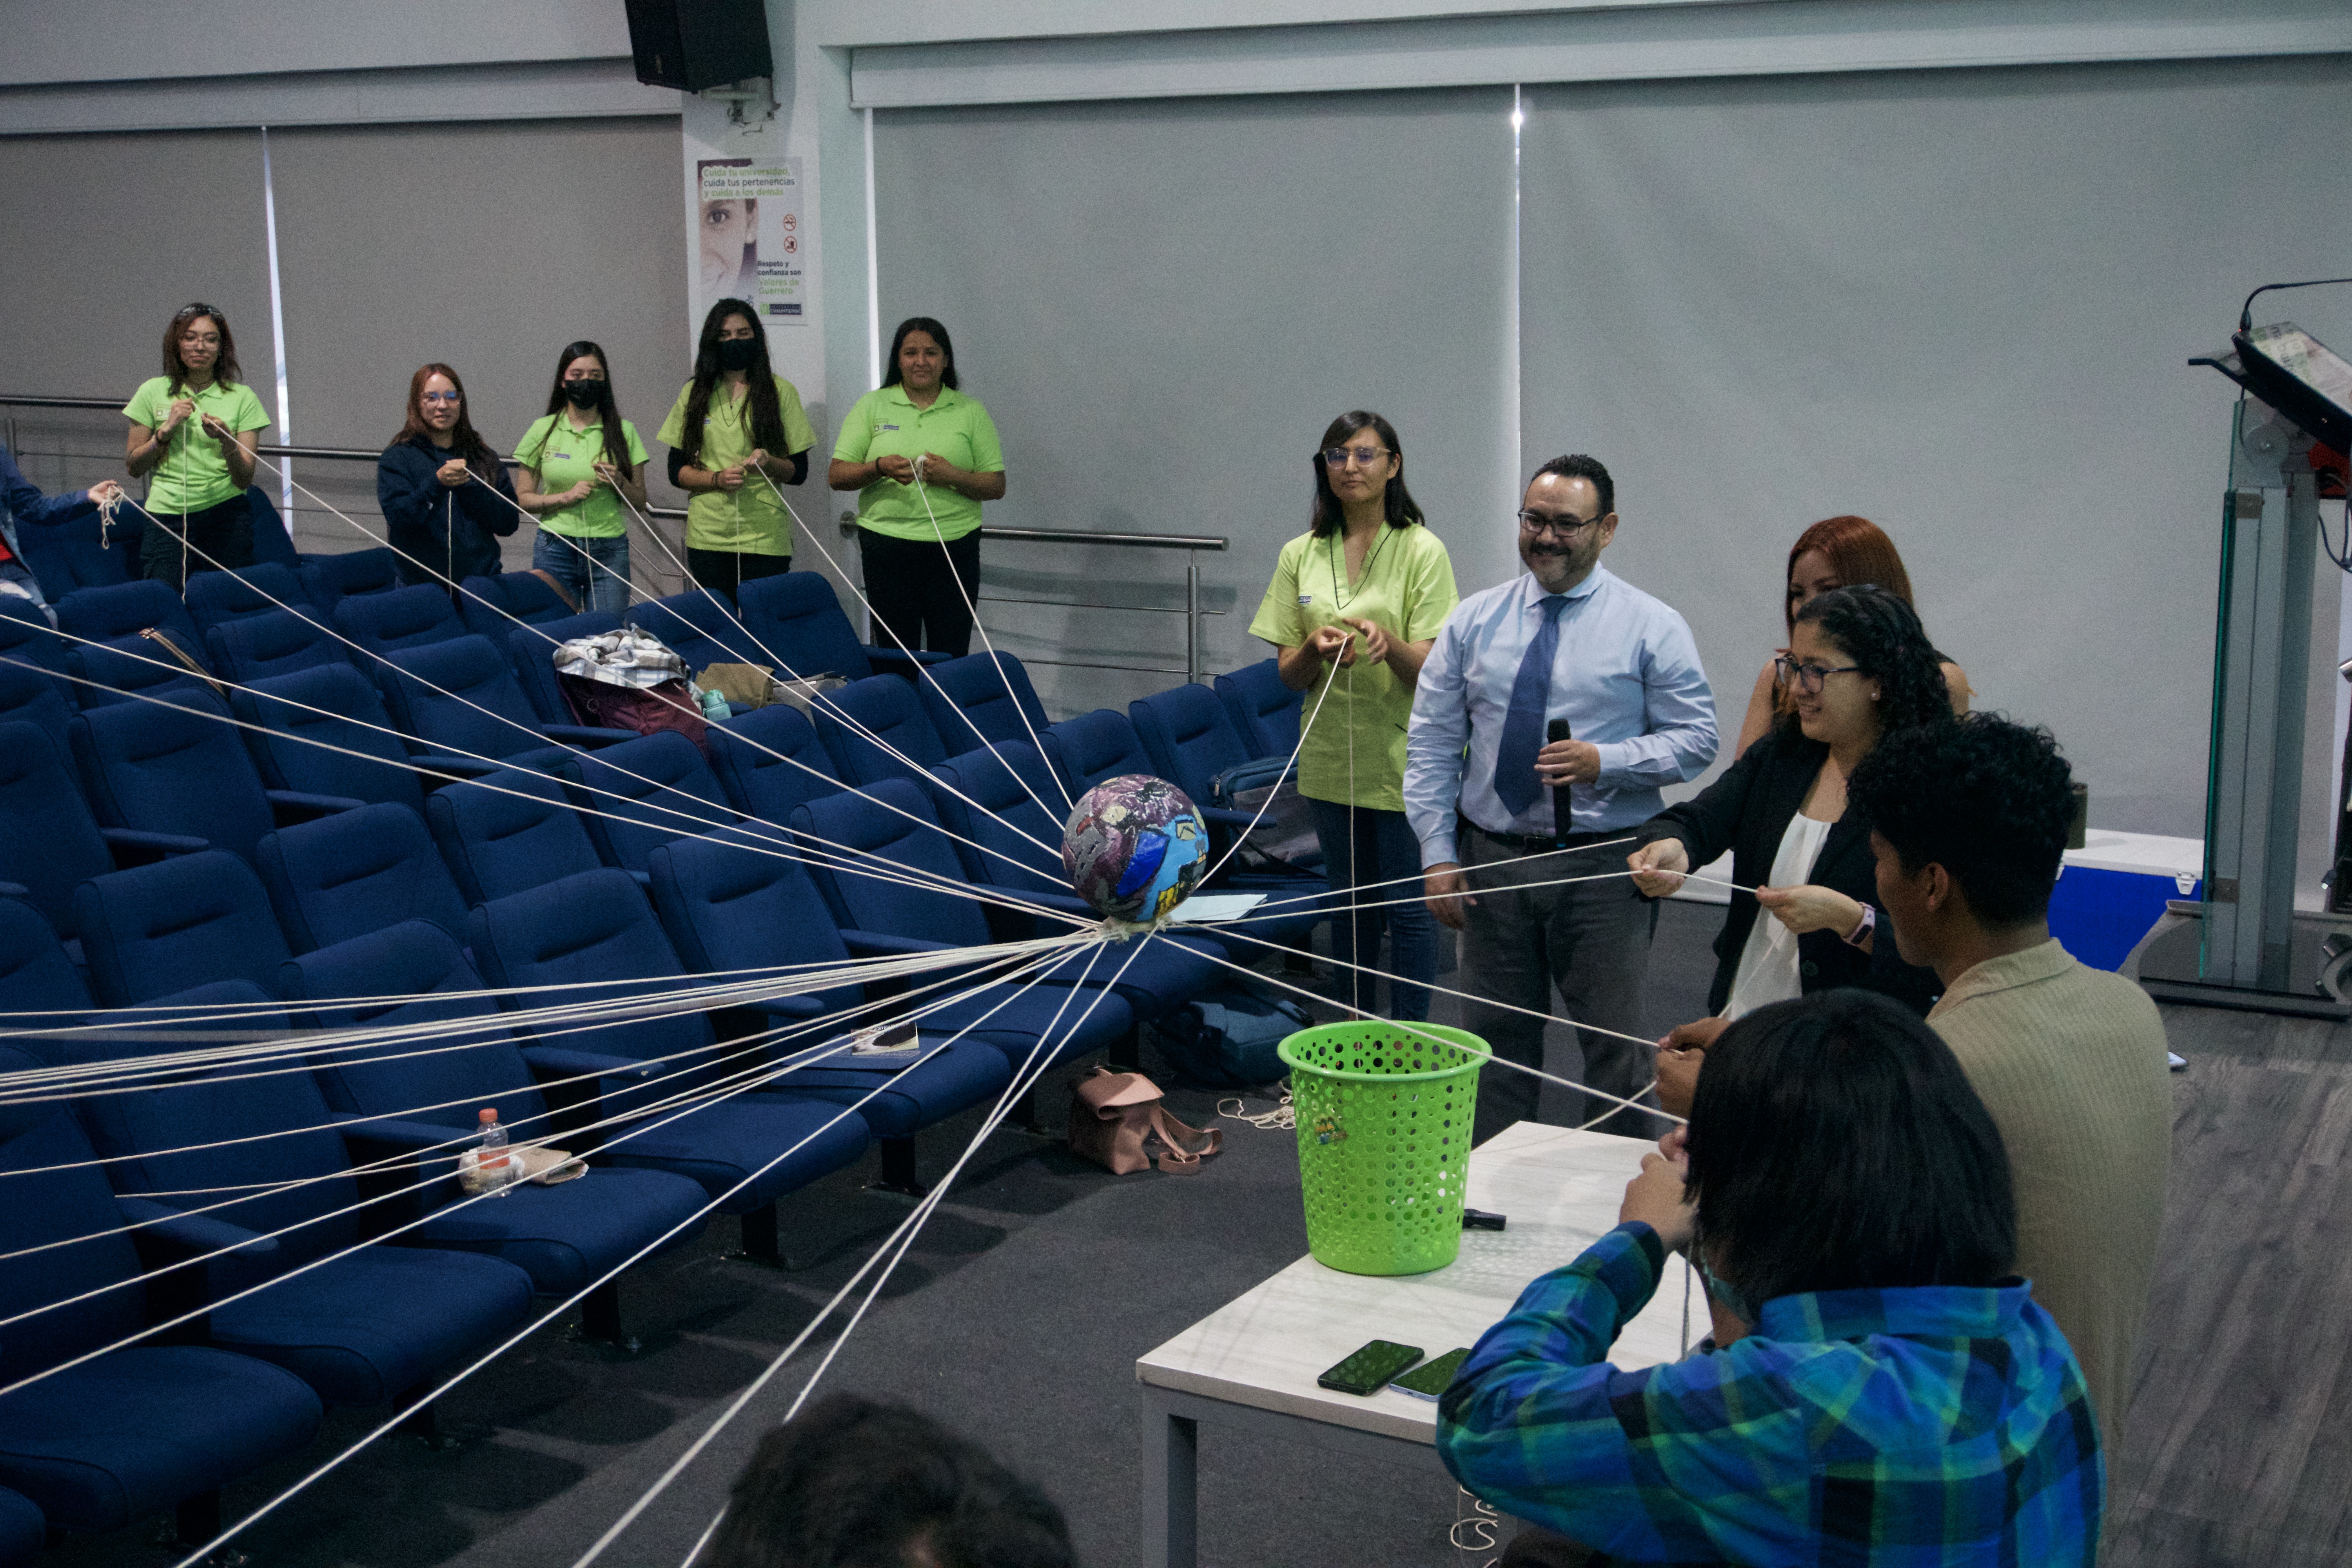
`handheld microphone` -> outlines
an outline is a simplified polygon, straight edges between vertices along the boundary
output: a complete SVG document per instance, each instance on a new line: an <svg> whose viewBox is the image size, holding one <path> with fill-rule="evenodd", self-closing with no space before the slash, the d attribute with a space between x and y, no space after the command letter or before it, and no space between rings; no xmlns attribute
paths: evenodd
<svg viewBox="0 0 2352 1568"><path fill-rule="evenodd" d="M1562 784L1553 786L1555 837L1564 838L1573 831L1571 786ZM1548 743L1573 739L1570 723L1566 719L1555 718L1549 721L1546 734Z"/></svg>

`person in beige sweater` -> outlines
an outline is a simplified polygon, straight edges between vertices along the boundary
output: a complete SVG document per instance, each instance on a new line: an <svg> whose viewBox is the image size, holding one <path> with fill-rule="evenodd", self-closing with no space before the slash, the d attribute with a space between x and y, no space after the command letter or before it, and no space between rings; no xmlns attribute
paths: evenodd
<svg viewBox="0 0 2352 1568"><path fill-rule="evenodd" d="M1954 724L1921 727L1885 738L1851 779L1848 802L1872 823L1877 888L1905 961L1934 968L1946 988L1927 1017L1951 1047L2002 1135L2011 1161L2019 1217L2017 1267L2066 1336L2081 1363L2108 1454L2114 1455L2127 1403L2133 1354L2155 1265L2170 1148L2167 1039L2156 1006L2136 984L2076 962L2049 933L2046 914L2072 820L2071 771L2047 731L1976 714Z"/></svg>

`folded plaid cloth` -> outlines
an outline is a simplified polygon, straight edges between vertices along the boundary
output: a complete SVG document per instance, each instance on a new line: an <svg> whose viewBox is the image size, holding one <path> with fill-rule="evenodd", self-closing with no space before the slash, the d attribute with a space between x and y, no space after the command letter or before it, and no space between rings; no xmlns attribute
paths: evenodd
<svg viewBox="0 0 2352 1568"><path fill-rule="evenodd" d="M552 656L556 668L562 673L621 687L650 688L669 680L686 679L689 674L681 658L652 636L626 629L559 644Z"/></svg>

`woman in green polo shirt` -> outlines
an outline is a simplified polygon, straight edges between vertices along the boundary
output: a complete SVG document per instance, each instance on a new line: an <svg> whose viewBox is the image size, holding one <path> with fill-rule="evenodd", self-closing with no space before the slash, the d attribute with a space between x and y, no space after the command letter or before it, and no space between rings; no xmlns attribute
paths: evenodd
<svg viewBox="0 0 2352 1568"><path fill-rule="evenodd" d="M793 550L792 519L774 486L803 483L814 438L795 385L770 370L767 342L754 306L738 299L723 299L710 309L701 328L693 380L682 388L656 437L669 447L668 472L672 483L690 495L687 537L688 571L698 586L733 597L743 582L790 571Z"/></svg>
<svg viewBox="0 0 2352 1568"><path fill-rule="evenodd" d="M192 302L174 314L163 338L163 374L143 383L122 410L131 422L125 456L130 475L152 476L144 510L152 521L143 531L141 547L142 574L183 590L190 573L253 564L253 527L246 492L253 480L257 433L270 423L251 388L244 384L226 318L211 305Z"/></svg>
<svg viewBox="0 0 2352 1568"><path fill-rule="evenodd" d="M565 585L575 605L619 616L628 605L631 578L626 519L622 501L641 511L646 503L644 467L648 454L633 426L619 416L603 349L584 339L567 345L560 355L545 416L531 424L514 450L518 502L539 520L531 564Z"/></svg>
<svg viewBox="0 0 2352 1568"><path fill-rule="evenodd" d="M859 491L859 536L866 596L874 619L868 639L876 646L968 654L978 584L981 503L1004 495L1003 461L996 427L979 401L961 394L950 341L940 321L919 316L898 326L883 385L858 400L843 423L827 475L832 489Z"/></svg>
<svg viewBox="0 0 2352 1568"><path fill-rule="evenodd" d="M1332 952L1339 963L1376 967L1383 926L1391 941L1390 1017L1425 1021L1436 965L1434 921L1415 894L1421 868L1418 845L1406 822L1402 794L1407 729L1420 668L1457 596L1449 554L1430 530L1404 482L1401 442L1391 424L1377 414L1355 410L1332 422L1312 460L1316 481L1309 531L1286 542L1249 634L1276 645L1284 684L1308 692L1297 770L1299 793L1312 805L1330 888L1349 894L1350 918L1332 920ZM1343 967L1341 994L1361 1012L1375 1010L1372 976Z"/></svg>

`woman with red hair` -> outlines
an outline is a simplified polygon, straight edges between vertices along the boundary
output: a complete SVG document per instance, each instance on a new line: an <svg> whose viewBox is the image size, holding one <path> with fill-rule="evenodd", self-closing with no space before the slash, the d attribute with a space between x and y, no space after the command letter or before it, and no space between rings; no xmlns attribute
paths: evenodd
<svg viewBox="0 0 2352 1568"><path fill-rule="evenodd" d="M1859 516L1843 515L1818 521L1801 533L1790 552L1784 598L1785 623L1792 632L1799 611L1819 595L1839 587L1873 584L1891 591L1908 605L1914 600L1906 571L1891 539L1873 522ZM1766 663L1757 679L1736 743L1735 758L1769 731L1777 716L1792 710L1792 697L1778 681L1777 667L1785 647ZM1972 690L1961 668L1938 655L1956 715L1968 712Z"/></svg>

